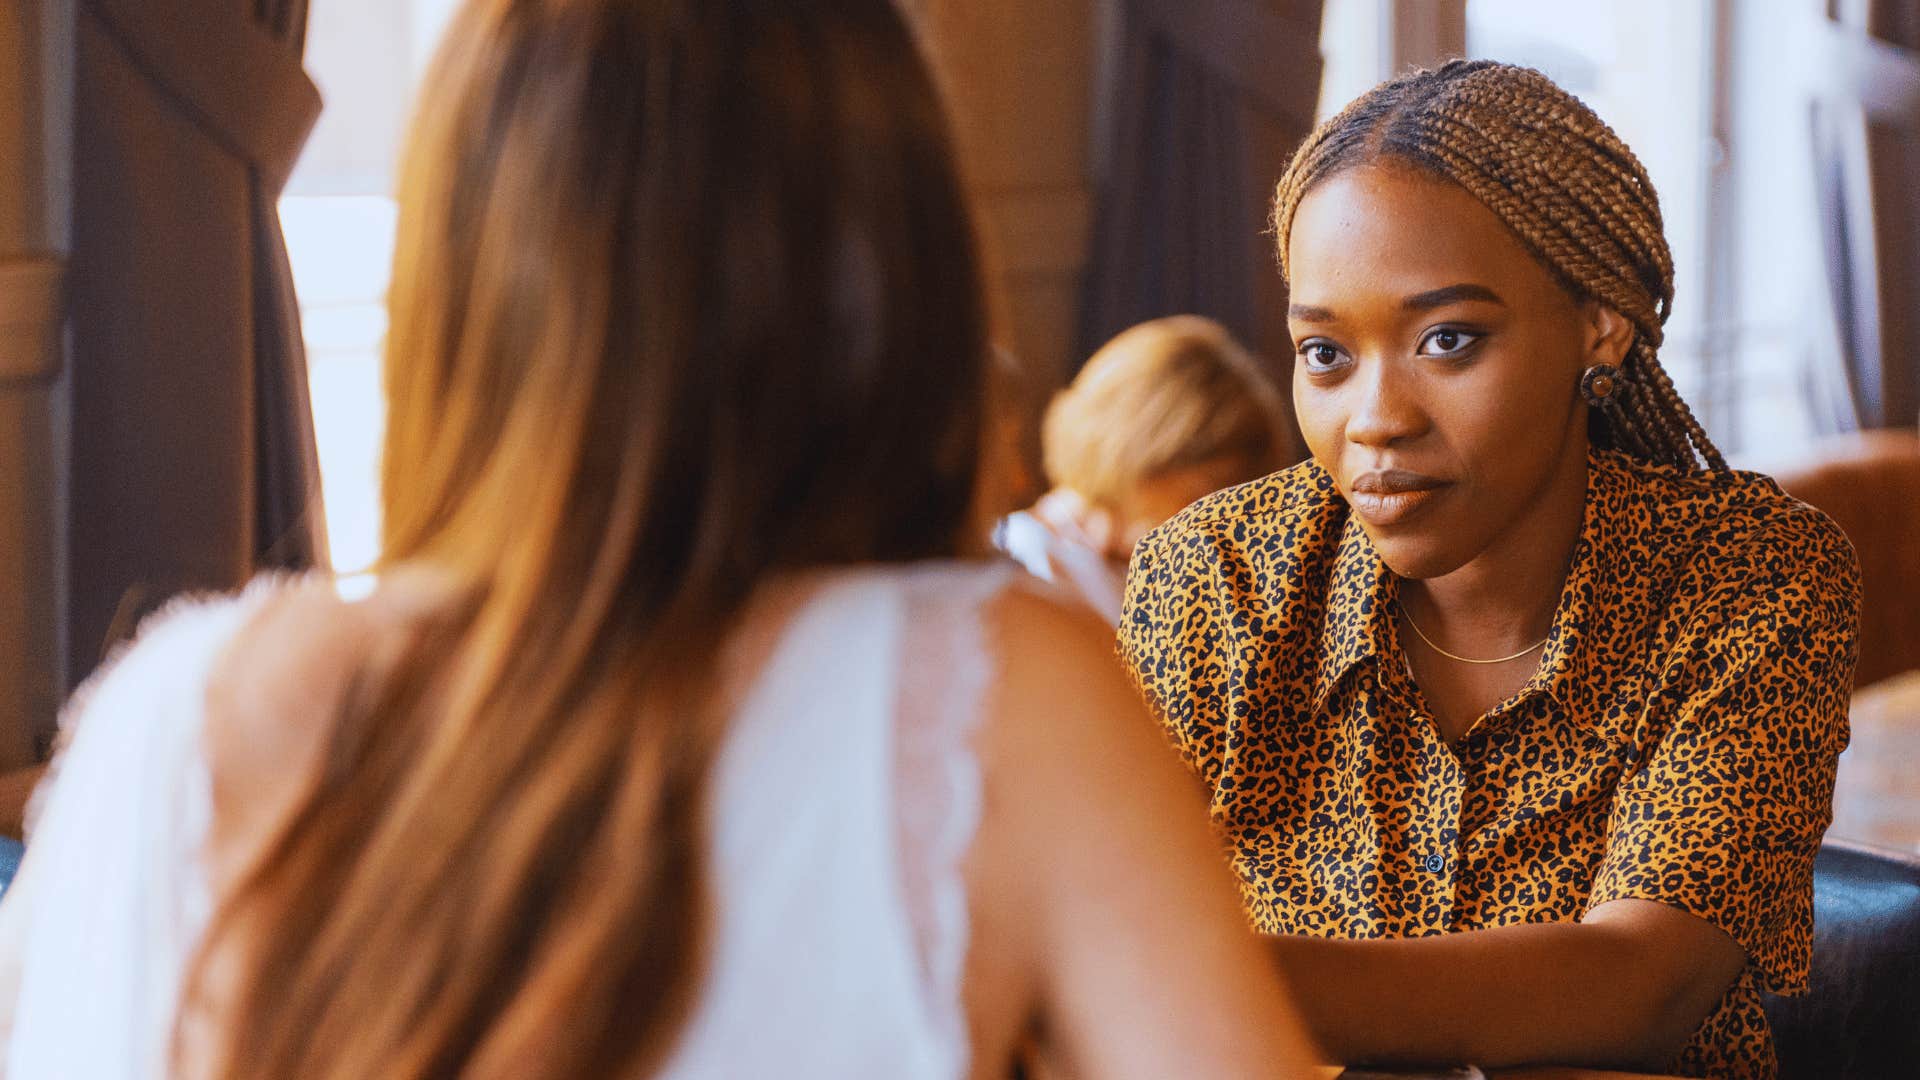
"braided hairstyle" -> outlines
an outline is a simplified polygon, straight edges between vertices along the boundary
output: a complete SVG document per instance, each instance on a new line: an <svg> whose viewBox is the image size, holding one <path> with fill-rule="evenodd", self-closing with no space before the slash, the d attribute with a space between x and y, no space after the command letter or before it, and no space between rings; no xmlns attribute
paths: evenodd
<svg viewBox="0 0 1920 1080"><path fill-rule="evenodd" d="M1641 163L1610 127L1578 99L1533 69L1484 60L1454 60L1435 70L1420 70L1381 84L1320 125L1299 148L1278 186L1272 218L1283 274L1289 276L1287 241L1298 203L1316 183L1342 171L1390 156L1460 186L1489 208L1575 297L1605 303L1636 328L1612 393L1591 418L1590 435L1594 443L1689 470L1727 471L1725 460L1675 389L1656 356L1673 298L1673 266L1655 191Z"/></svg>

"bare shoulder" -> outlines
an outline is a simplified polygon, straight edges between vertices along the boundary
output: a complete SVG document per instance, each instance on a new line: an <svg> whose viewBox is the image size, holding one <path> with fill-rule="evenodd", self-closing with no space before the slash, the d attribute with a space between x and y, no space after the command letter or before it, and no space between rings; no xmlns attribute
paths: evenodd
<svg viewBox="0 0 1920 1080"><path fill-rule="evenodd" d="M1080 799L1072 789L1090 781L1088 775L1166 766L1182 771L1164 733L1132 686L1117 650L1114 628L1080 604L1050 591L1018 587L1005 590L986 612L986 632L999 676L989 697L981 742L982 761L1003 771L1002 785L1021 784L1026 805L1039 816L1061 811L1054 803Z"/></svg>
<svg viewBox="0 0 1920 1080"><path fill-rule="evenodd" d="M990 800L984 828L1007 828L1026 866L1039 859L1046 868L1035 885L1073 891L1107 872L1110 841L1132 826L1157 835L1156 819L1171 814L1204 838L1207 811L1203 793L1126 677L1110 626L1078 605L1035 590L1016 588L1001 594L987 614L986 627L1000 674L990 694L978 746Z"/></svg>
<svg viewBox="0 0 1920 1080"><path fill-rule="evenodd" d="M434 604L435 588L425 575L409 574L384 583L370 597L354 600L343 597L329 578L302 579L273 594L252 612L215 661L207 684L203 744L212 785L214 820L209 842L209 868L218 877L246 862L310 786L337 714L360 673L374 660L402 647Z"/></svg>
<svg viewBox="0 0 1920 1080"><path fill-rule="evenodd" d="M980 742L983 762L1002 771L1001 784L1029 786L1033 810L1045 815L1048 802L1075 796L1058 786L1147 757L1149 769L1176 760L1165 736L1130 683L1117 650L1114 627L1066 595L1041 586L1015 586L998 593L983 615L988 648L998 676L988 696Z"/></svg>
<svg viewBox="0 0 1920 1080"><path fill-rule="evenodd" d="M976 1022L1007 1001L985 992L993 972L979 956L991 955L1040 1036L1046 1058L1069 1073L1131 1078L1176 1075L1294 1075L1289 1065L1308 1060L1308 1051L1274 967L1248 934L1226 861L1208 822L1206 794L1133 689L1116 650L1114 628L1071 604L1025 589L1009 589L987 611L986 628L999 672L979 739L985 803L970 870L976 933L970 1002Z"/></svg>
<svg viewBox="0 0 1920 1080"><path fill-rule="evenodd" d="M282 704L311 703L324 696L332 675L344 675L351 667L355 644L370 631L370 618L361 606L342 599L325 579L302 580L264 601L240 628L215 663L209 685L212 719L243 725Z"/></svg>
<svg viewBox="0 0 1920 1080"><path fill-rule="evenodd" d="M366 662L406 641L423 617L435 609L444 588L421 571L397 575L364 598L348 599L326 577L303 578L264 601L230 641L214 664L208 688L208 735L210 743L237 761L270 753L309 719L331 715ZM256 763L273 764L269 756Z"/></svg>
<svg viewBox="0 0 1920 1080"><path fill-rule="evenodd" d="M320 718L331 714L358 662L364 641L375 632L374 617L361 606L341 599L325 579L302 580L264 601L242 625L214 663L207 686L206 746L216 775L261 771L281 775L295 748L309 737Z"/></svg>
<svg viewBox="0 0 1920 1080"><path fill-rule="evenodd" d="M977 1061L975 1076L1001 1075L1018 1033L1047 1026L1060 957L1054 928L1080 908L1081 816L1089 810L1081 777L1125 772L1107 760L1119 749L1110 729L1149 725L1130 692L1114 656L1111 629L1074 601L1022 584L1000 590L981 613L985 642L995 676L989 687L975 744L981 768L982 812L968 860L970 939L965 990Z"/></svg>
<svg viewBox="0 0 1920 1080"><path fill-rule="evenodd" d="M1139 707L1119 664L1113 628L1088 609L1060 593L1036 587L1012 587L995 596L986 614L987 633L1001 677L996 713L1017 715L1039 711L1049 714L1101 715L1101 706ZM1098 695L1097 700L1085 700L1088 692Z"/></svg>

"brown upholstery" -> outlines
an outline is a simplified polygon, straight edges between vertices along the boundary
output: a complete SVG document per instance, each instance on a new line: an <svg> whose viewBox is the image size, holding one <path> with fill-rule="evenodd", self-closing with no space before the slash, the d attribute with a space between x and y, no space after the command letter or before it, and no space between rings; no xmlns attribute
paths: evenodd
<svg viewBox="0 0 1920 1080"><path fill-rule="evenodd" d="M1851 740L1839 761L1831 825L1825 835L1891 848L1920 852L1920 671L1914 671L1865 687L1854 696L1850 712Z"/></svg>
<svg viewBox="0 0 1920 1080"><path fill-rule="evenodd" d="M1863 686L1920 667L1920 432L1903 429L1860 432L1823 442L1810 462L1775 474L1785 491L1827 513L1852 540L1860 560L1864 593L1856 686Z"/></svg>
<svg viewBox="0 0 1920 1080"><path fill-rule="evenodd" d="M1913 1076L1920 1065L1920 857L1828 840L1816 857L1814 879L1815 927L1809 993L1798 998L1768 997L1766 1007L1779 1052L1781 1080L1868 1080Z"/></svg>

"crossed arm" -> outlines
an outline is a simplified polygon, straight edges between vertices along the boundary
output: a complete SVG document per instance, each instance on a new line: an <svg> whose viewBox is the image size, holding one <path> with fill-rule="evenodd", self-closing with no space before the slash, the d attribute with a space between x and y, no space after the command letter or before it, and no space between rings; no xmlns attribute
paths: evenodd
<svg viewBox="0 0 1920 1080"><path fill-rule="evenodd" d="M1384 1064L1472 1063L1487 1066L1546 1063L1657 1069L1669 1063L1740 974L1748 959L1742 947L1712 924L1672 907L1646 900L1622 899L1599 905L1582 922L1529 924L1415 939L1334 940L1292 936L1269 938L1273 953L1299 993L1294 998L1311 1031L1337 1060Z"/></svg>

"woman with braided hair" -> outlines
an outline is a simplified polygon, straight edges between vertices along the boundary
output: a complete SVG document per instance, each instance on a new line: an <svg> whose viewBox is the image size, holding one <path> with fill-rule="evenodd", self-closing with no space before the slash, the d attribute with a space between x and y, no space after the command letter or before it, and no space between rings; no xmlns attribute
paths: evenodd
<svg viewBox="0 0 1920 1080"><path fill-rule="evenodd" d="M1300 148L1277 189L1274 223L1295 345L1294 400L1311 461L1196 503L1137 547L1120 639L1139 686L1211 789L1251 918L1302 993L1310 1028L1345 1061L1612 1064L1705 1076L1772 1076L1775 1058L1759 994L1804 989L1811 932L1811 862L1829 817L1835 761L1844 744L1859 596L1854 554L1834 525L1760 476L1732 471L1674 390L1657 357L1674 277L1655 192L1634 154L1585 106L1536 71L1479 60L1412 74L1377 87L1321 126Z"/></svg>

